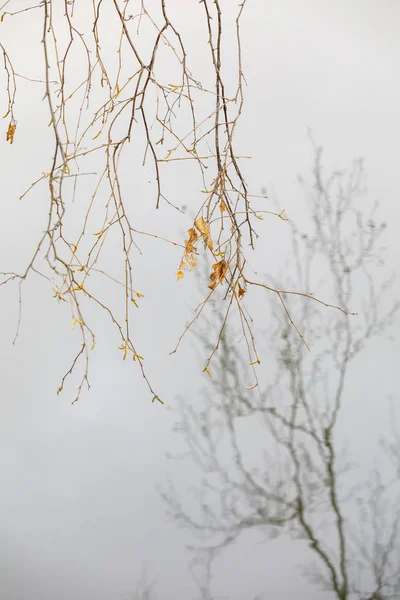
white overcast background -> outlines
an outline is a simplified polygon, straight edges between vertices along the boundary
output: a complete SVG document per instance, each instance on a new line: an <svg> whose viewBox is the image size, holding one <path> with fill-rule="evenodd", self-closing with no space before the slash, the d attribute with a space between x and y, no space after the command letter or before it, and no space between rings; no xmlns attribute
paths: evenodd
<svg viewBox="0 0 400 600"><path fill-rule="evenodd" d="M199 593L187 570L188 554L185 545L194 540L168 517L156 487L170 476L181 485L195 475L188 464L167 460L165 454L180 448L172 428L178 417L173 411L179 395L201 403L201 389L207 382L189 336L178 354L169 356L196 302L195 286L175 278L180 253L153 241L143 243L144 256L138 256L139 288L144 294L136 327L150 376L166 406L153 403L134 364L122 361L116 338L96 312L99 341L90 364L92 389L71 407L72 385L57 397L58 384L79 342L77 330L71 331L70 313L52 299L51 286L31 275L24 288L22 324L17 345L12 345L18 314L18 289L12 285L0 289L1 392L0 419L0 597L9 600L118 600L133 590L144 568L156 584L157 598L196 599ZM368 197L380 200L380 218L389 224L385 235L387 275L398 271L400 255L399 229L400 155L400 4L393 0L248 0L242 19L243 68L246 79L245 106L235 142L239 153L253 157L243 166L249 186L255 194L265 186L271 197L293 218L300 214L303 195L296 175L309 175L313 157L306 130L310 127L318 144L324 146L324 165L327 170L347 166L354 157L363 157L368 178ZM5 142L6 120L1 123L0 160L1 187L0 238L0 270L21 270L31 254L44 221L47 197L45 188L20 202L17 198L48 165L52 147L51 130L43 132L42 123L49 121L42 86L22 83L17 106L18 129L12 147ZM215 599L250 600L258 593L277 600L330 598L304 580L300 567L307 558L299 543L281 539L263 543L261 537L247 535L216 562ZM359 455L374 457L368 440L378 432L386 434L388 396L399 402L399 320L389 331L395 341L375 340L355 365L349 387L352 400L344 436L359 435ZM32 11L18 20L6 19L0 26L0 38L20 69L43 78L39 11ZM123 176L131 179L132 192L146 201L141 223L159 232L169 220L176 237L185 233L190 220L166 206L155 212L150 164L142 174L127 173ZM267 270L291 249L283 233L284 224L273 218L264 220L257 251ZM194 40L201 25L197 0L166 0L179 29L192 29ZM171 178L165 170L169 196L177 205L192 207L187 176ZM191 45L187 35L194 75L209 48ZM91 193L91 186L80 179L77 195ZM235 14L239 3L225 0L222 8ZM37 43L28 66L18 62ZM398 281L389 292L389 301L399 295ZM0 92L1 111L7 106L4 91ZM13 10L27 4L14 1ZM355 417L362 426L352 429Z"/></svg>

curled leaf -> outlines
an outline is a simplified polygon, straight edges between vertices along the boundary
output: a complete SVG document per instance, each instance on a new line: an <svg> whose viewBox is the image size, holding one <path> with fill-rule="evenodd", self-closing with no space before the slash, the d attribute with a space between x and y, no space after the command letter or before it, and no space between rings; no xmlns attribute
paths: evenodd
<svg viewBox="0 0 400 600"><path fill-rule="evenodd" d="M205 221L203 217L201 217L195 221L195 226L201 234L204 241L208 248L212 251L213 249L213 243L211 237L210 229L210 225Z"/></svg>
<svg viewBox="0 0 400 600"><path fill-rule="evenodd" d="M6 136L6 141L7 141L11 144L13 144L16 128L16 126L14 122L12 121L10 121L7 131Z"/></svg>
<svg viewBox="0 0 400 600"><path fill-rule="evenodd" d="M228 264L224 259L212 265L212 271L210 275L210 283L208 287L214 291L218 284L222 282L225 277L226 273L228 269Z"/></svg>

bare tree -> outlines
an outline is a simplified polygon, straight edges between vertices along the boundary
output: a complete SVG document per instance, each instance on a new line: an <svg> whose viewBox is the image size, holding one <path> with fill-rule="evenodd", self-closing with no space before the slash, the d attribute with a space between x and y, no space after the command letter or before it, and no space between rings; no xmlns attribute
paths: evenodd
<svg viewBox="0 0 400 600"><path fill-rule="evenodd" d="M346 386L353 362L370 339L385 333L399 307L398 303L388 307L387 290L390 282L377 283L377 265L382 262L381 236L386 225L377 221L377 204L366 210L365 175L362 160L355 160L350 169L324 177L321 162L321 149L315 146L315 160L311 182L300 181L306 190L306 205L312 222L304 233L292 225L292 248L290 262L295 264L295 281L286 284L310 292L323 285L345 311L360 306L358 317L350 319L343 313L313 310L301 297L291 296L286 303L287 313L275 311L274 334L268 333L271 344L270 359L266 368L269 385L243 387L245 369L239 336L232 330L222 336L217 379L212 381L200 406L192 401L180 401L180 427L192 461L196 463L201 475L189 509L172 483L162 494L177 522L200 535L202 541L195 549L195 563L205 565L208 578L204 599L209 597L210 566L216 555L246 531L256 528L266 532L270 539L284 532L306 541L316 560L306 570L307 576L342 600L353 598L398 598L400 593L399 518L400 494L398 472L393 478L372 474L368 485L359 480L337 432L343 404L351 401ZM303 343L304 335L313 352L307 353ZM205 332L201 342L209 345L209 333ZM295 320L299 335L294 334L291 314ZM353 427L362 427L361 419Z"/></svg>
<svg viewBox="0 0 400 600"><path fill-rule="evenodd" d="M242 61L240 27L247 0L224 10L219 0L203 0L191 7L203 28L202 47L191 47L192 31L179 24L179 12L165 0L150 3L140 0L82 3L45 0L22 6L15 0L7 0L0 6L1 50L3 61L0 83L4 89L5 141L15 149L22 124L18 121L20 88L22 84L42 87L48 111L45 123L53 134L46 165L20 196L21 200L44 189L48 200L42 231L22 272L2 270L0 285L17 282L21 310L23 287L28 276L42 275L53 289L54 298L62 305L70 304L73 326L80 329L81 343L57 390L60 394L68 378L80 369L77 401L84 385L89 386L88 370L90 351L95 348L96 334L90 307L97 307L117 333L123 360L130 356L139 368L153 399L162 402L147 376L141 352L132 336L131 314L144 300L133 268L135 253L143 236L171 246L177 253L177 279L181 279L205 253L212 259L208 285L198 312L176 343L174 353L211 298L219 298L216 290L225 286L224 318L203 368L208 374L230 313L238 313L252 360L259 360L252 327L240 301L246 289L261 287L276 294L287 311L284 297L291 292L251 278L246 261L245 242L254 247L262 213L270 213L285 221L284 211L267 211L262 197L249 193L243 169L243 157L236 147L234 137L242 112L244 75ZM195 219L186 219L188 234L187 240L171 240L167 219L165 232L143 231L137 223L142 210L142 202L131 203L132 176L148 164L152 173L155 209L162 204L177 212L175 177L185 168L190 169L194 189L185 189L185 197L197 199L191 211ZM24 42L23 72L17 67L10 47L19 37L20 28L27 25L35 35ZM204 55L202 81L189 67L194 50ZM102 266L114 239L119 240L120 256L113 256L111 269ZM224 56L236 61L236 78L226 76ZM82 193L79 183L84 176L92 182L91 193ZM166 166L171 170L174 187L167 192ZM30 59L40 47L42 64ZM115 304L108 302L110 286ZM17 338L21 320L20 312L14 342ZM198 250L198 243L204 244L204 254ZM226 29L236 32L225 38Z"/></svg>

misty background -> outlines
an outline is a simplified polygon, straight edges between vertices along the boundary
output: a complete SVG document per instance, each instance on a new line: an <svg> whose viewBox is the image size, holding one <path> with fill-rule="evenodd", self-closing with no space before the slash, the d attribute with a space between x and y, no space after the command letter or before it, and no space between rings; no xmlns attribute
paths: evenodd
<svg viewBox="0 0 400 600"><path fill-rule="evenodd" d="M49 283L30 275L24 286L21 329L16 345L12 344L18 318L18 289L11 284L0 289L1 366L0 441L1 488L0 503L0 596L12 600L88 599L95 600L129 598L145 568L159 598L199 598L198 589L188 569L190 556L185 545L195 543L190 532L179 529L167 512L159 490L170 477L183 492L199 478L192 462L169 460L166 455L187 451L173 427L180 421L178 396L194 404L201 403L204 388L214 393L203 369L205 355L194 335L187 337L177 355L169 355L199 299L198 284L192 275L177 283L175 274L181 253L152 240L139 240L143 255L135 255L139 289L143 295L134 330L153 382L165 405L152 404L135 364L122 361L117 339L100 313L93 310L98 342L90 363L91 390L71 407L74 379L58 397L55 392L79 342L68 308L56 303ZM307 227L299 174L307 178L313 166L313 149L307 133L310 127L316 142L324 147L323 164L328 173L347 166L356 157L363 157L368 185L367 199L380 201L379 218L388 224L384 236L385 262L376 275L389 277L398 271L400 249L398 234L400 177L398 143L400 136L399 36L400 6L391 0L377 2L310 0L306 2L253 0L246 5L242 23L243 68L246 79L245 106L236 138L236 149L250 158L243 167L249 187L256 194L267 188L266 210L284 207L289 218ZM0 144L2 183L0 237L1 270L21 270L31 255L46 212L47 189L38 190L19 203L18 197L46 167L51 157L51 130L46 130L48 115L40 84L19 83L18 126L14 145ZM301 568L310 557L310 550L285 536L266 542L261 532L247 533L218 557L213 570L214 600L250 598L331 598L303 578ZM353 439L351 458L363 474L375 463L378 437L390 436L390 399L397 405L399 381L399 319L395 320L383 338L375 338L352 366L341 423L342 439ZM164 174L169 196L177 205L189 207L185 216L165 205L155 212L151 167L146 167L141 174L123 173L138 204L138 229L162 232L167 224L172 239L183 239L192 218L189 174ZM41 78L40 16L33 11L21 17L18 38L6 18L1 25L0 37L20 70ZM289 229L272 215L261 222L254 265L261 271L277 277L291 250ZM203 47L195 44L203 39L196 11L182 0L168 0L169 8L181 30L190 31L193 72L201 69ZM251 306L261 321L260 330L268 335L270 305L263 294L258 295ZM80 178L76 197L92 193L90 181ZM387 307L399 297L399 284L396 280L387 293ZM263 381L269 379L268 361L261 364ZM249 450L257 451L256 441L249 431ZM36 40L39 54L25 54Z"/></svg>

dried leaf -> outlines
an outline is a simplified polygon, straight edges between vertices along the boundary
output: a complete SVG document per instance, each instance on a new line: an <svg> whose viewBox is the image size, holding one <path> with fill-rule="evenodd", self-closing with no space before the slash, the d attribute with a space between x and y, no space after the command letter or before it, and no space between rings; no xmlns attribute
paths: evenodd
<svg viewBox="0 0 400 600"><path fill-rule="evenodd" d="M76 323L80 323L78 324L83 325L83 321L79 318L74 318L72 321L72 328L74 328Z"/></svg>
<svg viewBox="0 0 400 600"><path fill-rule="evenodd" d="M16 128L16 125L11 121L10 122L7 130L6 137L6 141L9 141L11 145L12 144L13 144Z"/></svg>
<svg viewBox="0 0 400 600"><path fill-rule="evenodd" d="M238 294L239 300L242 299L246 292L246 289L242 288L239 283L238 286Z"/></svg>
<svg viewBox="0 0 400 600"><path fill-rule="evenodd" d="M227 263L224 259L212 265L213 272L210 275L210 283L208 287L214 291L218 284L222 282L225 277L228 267Z"/></svg>
<svg viewBox="0 0 400 600"><path fill-rule="evenodd" d="M203 372L206 372L209 377L212 377L212 375L209 369L208 364L203 370Z"/></svg>
<svg viewBox="0 0 400 600"><path fill-rule="evenodd" d="M164 404L164 403L159 397L155 395L153 398L152 402L154 402L154 400L157 400L159 403Z"/></svg>
<svg viewBox="0 0 400 600"><path fill-rule="evenodd" d="M220 211L223 212L228 210L228 209L223 199L221 199L220 204Z"/></svg>
<svg viewBox="0 0 400 600"><path fill-rule="evenodd" d="M117 348L123 351L123 360L125 360L127 356L128 350L128 348L126 344L123 344Z"/></svg>
<svg viewBox="0 0 400 600"><path fill-rule="evenodd" d="M189 254L191 255L186 256L186 260L188 265L189 265L189 270L191 271L196 265L197 264L196 261L195 256L194 258L193 254Z"/></svg>
<svg viewBox="0 0 400 600"><path fill-rule="evenodd" d="M195 221L195 225L197 229L198 229L202 236L204 241L209 249L209 250L213 251L213 243L211 239L210 229L210 225L205 221L203 217L201 217Z"/></svg>
<svg viewBox="0 0 400 600"><path fill-rule="evenodd" d="M188 230L189 238L188 240L185 240L185 254L187 254L192 253L197 251L197 249L194 244L198 241L199 237L195 229L193 228L192 228Z"/></svg>

